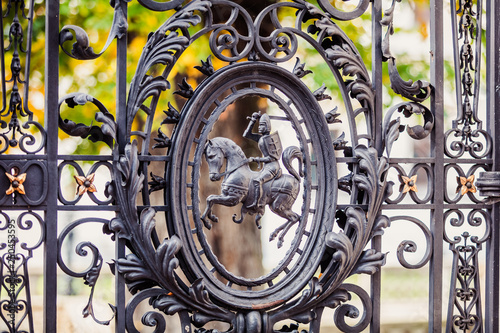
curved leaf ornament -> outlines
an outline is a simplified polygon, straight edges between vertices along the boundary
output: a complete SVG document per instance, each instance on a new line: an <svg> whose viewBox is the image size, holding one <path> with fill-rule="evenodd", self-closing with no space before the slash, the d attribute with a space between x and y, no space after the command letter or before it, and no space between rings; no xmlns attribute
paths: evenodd
<svg viewBox="0 0 500 333"><path fill-rule="evenodd" d="M116 141L116 123L113 116L100 101L89 95L82 93L72 93L61 98L59 102L59 128L61 129L67 134L71 136L78 136L82 138L87 138L93 142L101 141L107 144L111 148L113 148L113 142ZM82 106L90 102L95 105L99 111L95 115L95 120L102 123L102 126L90 125L90 126L80 123L76 123L71 120L61 118L60 114L62 104L65 103L68 107L73 108L78 105Z"/></svg>
<svg viewBox="0 0 500 333"><path fill-rule="evenodd" d="M140 301L148 299L153 308L166 314L191 314L190 323L200 328L210 321L221 321L230 324L233 331L260 332L259 325L273 325L283 319L291 319L313 325L321 316L324 307L339 308L340 316L356 314L352 307L338 307L350 299L350 292L364 296L363 291L344 284L345 279L354 274L374 274L385 262L385 254L366 248L372 238L383 233L383 229L389 225L390 220L380 213L382 204L392 191L392 183L387 181L388 162L374 147L356 144L352 149L354 160L352 182L352 203L342 212L346 219L338 232L331 229L321 233L319 241L325 244L324 265L321 276L309 278L307 287L299 291L300 296L272 304L256 305L256 309L230 310L223 307L218 295L213 294L204 278L190 277L189 282L183 282L176 272L183 258L182 252L187 246L178 235L169 230L169 237L156 242L155 209L149 206L138 208L137 201L146 181L143 164L137 141L132 141L125 146L121 155L115 146L117 158L114 163L113 181L109 190L120 207L119 213L107 226L107 231L126 241L131 253L112 264L117 273L122 274L134 297L127 306L132 312ZM168 73L182 53L198 35L191 36L188 29L203 22L202 33L216 30L209 19L212 1L192 1L178 11L155 32L150 34L131 85L127 105L127 132L130 140L132 124L138 111L143 109L151 119L155 111L142 106L149 97L158 98L162 91L170 88ZM314 19L309 30L316 36L318 48L322 48L325 60L345 77L343 88L363 106L353 113L366 112L371 120L374 103L374 93L366 67L353 44L334 22L317 8L301 1L294 1L293 5L305 19L306 15ZM169 106L164 123L176 126L186 121L186 113ZM175 141L158 130L158 148L176 149ZM165 324L157 312L148 312L142 319L159 329ZM389 123L386 145L391 145L399 133L400 124ZM81 124L68 124L65 129L76 134L87 135L88 128ZM208 80L218 75L208 59L201 66ZM75 105L90 101L96 103L90 96L79 95L64 100ZM155 77L148 74L150 68L158 63L165 66L165 73ZM369 323L370 305L365 303L365 312L357 328L363 329ZM298 59L295 69L297 78L307 74L301 65ZM190 101L197 90L181 84L181 90L188 91ZM326 214L331 222L335 215L335 205L331 204ZM316 97L323 100L325 90L321 87ZM291 48L283 51L288 58L294 55ZM127 323L127 329L136 332L133 323ZM323 112L321 126L328 126ZM100 127L104 135L112 130ZM369 2L362 0L360 10ZM233 5L234 13L238 13L239 7ZM103 112L99 119L105 119L107 115ZM337 123L336 119L330 119L330 123ZM328 117L335 118L336 112ZM220 0L220 4L230 3ZM199 16L208 13L203 19Z"/></svg>
<svg viewBox="0 0 500 333"><path fill-rule="evenodd" d="M396 65L396 59L392 54L390 50L390 36L394 33L393 20L396 3L402 0L393 0L391 7L384 12L384 17L380 22L382 26L387 26L387 31L382 43L382 52L384 60L388 62L389 70L389 75L391 83L391 87L395 93L418 103L424 101L430 97L431 93L431 86L429 82L420 80L415 81L411 80L405 81L401 78Z"/></svg>
<svg viewBox="0 0 500 333"><path fill-rule="evenodd" d="M383 141L386 151L387 156L389 156L394 142L399 138L399 133L403 132L406 127L407 134L413 139L421 140L427 137L431 132L434 127L434 116L430 110L422 104L414 102L403 102L391 107L385 115L383 126ZM408 125L402 125L400 117L393 119L392 118L396 111L402 113L405 118L409 118L413 115L422 116L425 124L412 126Z"/></svg>
<svg viewBox="0 0 500 333"><path fill-rule="evenodd" d="M232 313L213 304L204 291L202 280L193 284L187 291L179 285L174 271L179 265L176 256L182 245L178 237L173 236L169 239L165 239L162 244L155 248L151 240L155 227L154 217L157 211L150 207L143 210L139 216L135 213L137 196L142 189L144 175L139 174L139 163L137 147L137 141L127 145L124 155L120 158L114 178L115 187L114 191L117 201L127 203L119 217L112 220L109 225L109 230L115 233L116 237L127 240L134 252L115 262L116 271L124 276L130 291L134 294L144 291L156 286L165 290L151 301L153 306L157 306L160 310L164 310L170 315L182 310L194 311L218 318L229 323L233 318Z"/></svg>
<svg viewBox="0 0 500 333"><path fill-rule="evenodd" d="M72 25L67 25L62 28L59 37L59 43L63 51L69 56L75 59L82 60L90 60L95 59L102 55L108 48L115 38L120 39L127 33L128 25L126 16L122 8L121 1L128 2L131 0L115 0L110 2L114 7L114 14L110 31L106 42L101 52L95 53L93 49L90 45L89 37L85 30L78 26ZM73 37L75 40L70 51L64 47L65 42L73 40Z"/></svg>

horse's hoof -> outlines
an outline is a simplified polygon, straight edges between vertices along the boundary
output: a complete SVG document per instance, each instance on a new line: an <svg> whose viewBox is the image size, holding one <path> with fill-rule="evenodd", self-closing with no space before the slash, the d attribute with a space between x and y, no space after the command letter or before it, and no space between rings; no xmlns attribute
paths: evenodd
<svg viewBox="0 0 500 333"><path fill-rule="evenodd" d="M272 241L276 238L277 234L275 233L271 233L269 237L269 241L271 242Z"/></svg>
<svg viewBox="0 0 500 333"><path fill-rule="evenodd" d="M278 249L282 247L284 242L282 239L280 239L277 244Z"/></svg>
<svg viewBox="0 0 500 333"><path fill-rule="evenodd" d="M212 228L212 224L204 218L201 218L202 221L205 227L209 230Z"/></svg>

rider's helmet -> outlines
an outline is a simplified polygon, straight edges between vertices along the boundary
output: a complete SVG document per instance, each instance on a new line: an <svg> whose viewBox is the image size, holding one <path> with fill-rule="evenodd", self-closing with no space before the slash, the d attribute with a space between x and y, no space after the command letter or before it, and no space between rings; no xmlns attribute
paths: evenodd
<svg viewBox="0 0 500 333"><path fill-rule="evenodd" d="M259 132L262 133L269 133L271 130L271 122L270 118L267 114L263 114L260 118L259 121Z"/></svg>

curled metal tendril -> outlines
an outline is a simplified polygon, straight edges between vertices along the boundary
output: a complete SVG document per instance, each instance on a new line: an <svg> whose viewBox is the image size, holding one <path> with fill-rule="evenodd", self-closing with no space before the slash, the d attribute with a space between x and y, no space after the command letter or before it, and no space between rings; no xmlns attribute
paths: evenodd
<svg viewBox="0 0 500 333"><path fill-rule="evenodd" d="M387 31L382 43L382 52L384 60L388 62L389 71L389 75L391 83L391 87L396 94L398 94L415 102L421 102L430 97L431 91L431 87L429 82L420 80L415 81L411 80L405 81L401 78L396 65L396 59L392 54L390 50L390 37L394 32L393 21L394 15L394 11L396 3L402 0L393 0L391 7L384 12L384 17L381 21L382 26L387 26Z"/></svg>
<svg viewBox="0 0 500 333"><path fill-rule="evenodd" d="M432 255L433 250L432 241L432 234L428 227L420 220L416 218L409 216L395 216L390 218L391 223L395 221L400 221L411 222L420 228L423 233L425 237L426 242L425 253L420 261L416 264L412 264L407 261L405 257L405 253L409 252L413 253L417 251L417 245L414 241L410 240L405 240L400 243L397 250L397 256L398 260L402 266L408 269L417 269L422 267L427 264L430 259Z"/></svg>
<svg viewBox="0 0 500 333"><path fill-rule="evenodd" d="M82 138L88 138L93 142L102 141L112 148L113 146L113 141L116 140L116 123L113 116L100 101L89 95L82 93L73 93L63 97L59 101L59 126L66 134L73 136L78 136ZM77 124L71 120L65 119L63 120L60 115L61 109L61 104L66 103L71 109L78 105L84 105L89 102L93 104L100 110L95 115L95 120L104 123L100 126L93 125L89 126L81 123Z"/></svg>
<svg viewBox="0 0 500 333"><path fill-rule="evenodd" d="M266 24L271 23L274 28L272 32L265 36L260 34L256 36L255 45L258 52L262 57L269 61L276 62L282 62L287 61L297 54L298 44L297 36L304 37L304 35L298 27L283 27L278 17L278 9L285 7L286 8L294 7L299 9L296 5L289 3L276 3L263 10L258 16L255 21L256 31L262 31L261 27L265 21ZM306 10L297 12L298 15L305 15Z"/></svg>
<svg viewBox="0 0 500 333"><path fill-rule="evenodd" d="M100 218L83 218L73 222L64 228L58 239L58 264L62 271L70 276L84 279L85 284L92 288L91 289L88 302L82 312L84 317L91 316L96 323L103 325L108 325L115 316L115 307L109 303L109 305L113 313L112 319L106 320L99 320L95 315L93 307L93 297L97 281L103 264L103 260L98 248L95 245L88 241L79 243L76 247L75 250L78 255L84 257L88 256L90 249L91 255L91 263L87 268L80 272L75 271L67 266L62 257L61 248L68 234L80 225L88 223L100 223L106 226L110 221Z"/></svg>
<svg viewBox="0 0 500 333"><path fill-rule="evenodd" d="M360 311L354 306L350 304L343 304L339 306L336 310L334 314L334 321L339 330L346 332L360 332L364 330L369 324L371 320L372 314L372 304L371 299L367 292L359 286L351 284L343 284L340 286L348 291L348 292L356 294L360 299L363 305L363 312L358 322L354 325L350 325L346 323L346 317L353 318L358 318L360 315Z"/></svg>
<svg viewBox="0 0 500 333"><path fill-rule="evenodd" d="M471 239L472 242L479 245L483 243L489 238L491 230L491 217L486 210L478 209L473 209L468 215L467 219L469 224L473 227L478 227L482 225L484 220L486 229L484 233L481 238L478 236L472 236Z"/></svg>
<svg viewBox="0 0 500 333"><path fill-rule="evenodd" d="M138 307L141 302L157 297L166 293L165 289L156 288L145 290L134 295L128 303L126 309L126 313L127 313L125 321L127 331L131 333L140 333L140 331L136 328L133 314L134 314ZM149 311L143 315L141 320L144 325L151 327L155 327L154 333L160 333L165 332L166 323L164 317L161 313L153 311Z"/></svg>
<svg viewBox="0 0 500 333"><path fill-rule="evenodd" d="M346 21L352 20L359 17L364 13L365 13L370 3L370 0L359 0L358 4L357 4L356 8L348 12L339 10L333 6L332 1L328 0L318 0L318 3L321 8L335 19L339 20ZM333 2L337 2L335 0Z"/></svg>
<svg viewBox="0 0 500 333"><path fill-rule="evenodd" d="M39 247L43 242L45 238L45 223L40 215L34 212L27 211L19 215L17 219L17 225L20 230L26 231L31 230L34 224L32 219L29 218L29 216L33 217L35 221L39 223L40 229L40 235L38 239L34 245L30 246L26 243L21 243L20 245L23 250L29 251L31 258L31 252Z"/></svg>
<svg viewBox="0 0 500 333"><path fill-rule="evenodd" d="M96 54L90 45L89 36L82 28L74 25L67 25L62 28L59 37L59 43L63 51L70 57L81 60L86 60L95 59L102 55L107 49L115 38L121 39L126 34L128 27L127 18L121 7L121 1L129 2L131 0L113 0L115 10L111 28L106 43L101 52ZM70 51L64 47L65 42L73 40L74 37L75 43L74 42Z"/></svg>
<svg viewBox="0 0 500 333"><path fill-rule="evenodd" d="M209 45L214 55L221 60L229 62L236 61L248 55L254 46L254 32L252 19L246 10L242 7L234 3L231 3L231 13L227 21L222 24L214 25L215 29L211 34L209 40ZM238 18L245 22L248 35L246 36L241 34L233 25ZM244 42L244 47L240 46L241 42ZM228 4L225 1L224 4Z"/></svg>
<svg viewBox="0 0 500 333"><path fill-rule="evenodd" d="M468 126L466 126L462 129L455 128L450 130L445 133L445 154L451 158L458 158L463 156L467 151L473 158L480 159L487 157L491 153L493 145L491 137L489 133L481 129L473 130ZM459 139L448 144L449 140L452 136Z"/></svg>
<svg viewBox="0 0 500 333"><path fill-rule="evenodd" d="M399 117L396 119L391 120L392 117L397 110L399 112L407 118L411 117L413 115L421 115L424 119L424 125L406 126L407 133L412 138L416 140L421 140L427 137L431 132L434 126L434 115L429 109L419 103L409 102L403 102L392 107L387 113L384 119L383 130L383 139L385 144L387 156L389 156L394 142L399 138L399 133L403 131L406 125L401 125L401 121Z"/></svg>
<svg viewBox="0 0 500 333"><path fill-rule="evenodd" d="M445 211L444 220L449 222L452 227L462 227L466 221L473 228L481 227L484 221L484 230L480 236L472 235L470 231L466 231L459 235L453 236L452 240L446 227L444 231L444 240L451 245L455 245L461 242L464 237L470 238L472 242L478 245L482 244L489 238L491 231L491 218L487 211L480 209L474 209L469 211L466 219L463 211L456 209L452 209ZM451 216L455 215L455 217Z"/></svg>
<svg viewBox="0 0 500 333"><path fill-rule="evenodd" d="M2 128L8 128L8 131L0 133L0 154L5 153L9 147L19 147L25 154L34 154L39 152L44 148L47 134L42 125L35 121L29 120L23 123L17 117L13 118L8 124L2 121L0 123ZM38 145L35 145L37 141L36 137L32 134L34 130L38 131L41 137ZM16 136L20 134L20 138ZM22 130L26 128L26 131Z"/></svg>
<svg viewBox="0 0 500 333"><path fill-rule="evenodd" d="M59 166L59 179L61 179L61 175L65 167L72 166L75 170L77 175L84 177L95 173L98 169L102 167L108 169L109 173L112 174L112 167L111 163L101 161L93 164L86 175L80 165L74 161L62 161ZM59 199L63 204L68 205L74 205L80 201L82 197L81 195L76 196L74 200L68 200L64 195L62 191L62 186L59 186ZM109 205L114 199L110 196L104 201L100 200L95 194L91 192L87 192L91 200L95 203L99 205ZM75 190L77 184L75 182ZM111 177L109 180L111 181Z"/></svg>

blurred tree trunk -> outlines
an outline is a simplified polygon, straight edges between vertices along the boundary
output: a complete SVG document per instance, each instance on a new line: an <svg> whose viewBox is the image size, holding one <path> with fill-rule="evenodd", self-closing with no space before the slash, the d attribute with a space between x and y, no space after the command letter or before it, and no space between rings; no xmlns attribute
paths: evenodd
<svg viewBox="0 0 500 333"><path fill-rule="evenodd" d="M231 216L224 216L218 224L213 226L212 230L206 232L209 241L212 245L212 249L222 264L233 274L249 278L263 276L261 231L257 227L252 216L247 216L241 224L232 223ZM221 136L231 139L241 147L248 156L261 156L256 143L243 138L242 135L248 124L246 117L257 111L266 111L261 106L259 110L259 97L249 97L238 101L233 105L234 109L225 111L218 121L217 126L212 133L213 137ZM250 14L254 18L266 7L275 1L236 0L235 2L247 9ZM202 194L207 196L214 193L220 193L220 182L212 182L208 179L200 179ZM264 21L262 31L269 31L273 29L269 21ZM246 32L247 28L242 23L237 21L235 25L240 31ZM241 203L235 207L234 211L239 217ZM220 207L214 206L214 213L220 217ZM223 17L227 17L226 13L218 13ZM263 239L267 239L268 235L263 235Z"/></svg>
<svg viewBox="0 0 500 333"><path fill-rule="evenodd" d="M237 214L239 217L241 204L231 209L214 206L214 214L220 217L220 222L213 225L212 230L206 231L207 237L219 261L233 274L249 278L258 277L263 274L261 232L256 226L253 216L247 215L241 224L237 224L232 221L232 214ZM241 100L234 104L234 108L223 113L218 122L217 126L210 135L214 137L222 136L232 140L242 148L248 156L255 156L259 154L258 146L241 137L248 124L246 117L259 110L257 104L259 99L254 97ZM212 182L208 179L200 179L200 186L203 198L209 195L221 192L221 182Z"/></svg>

